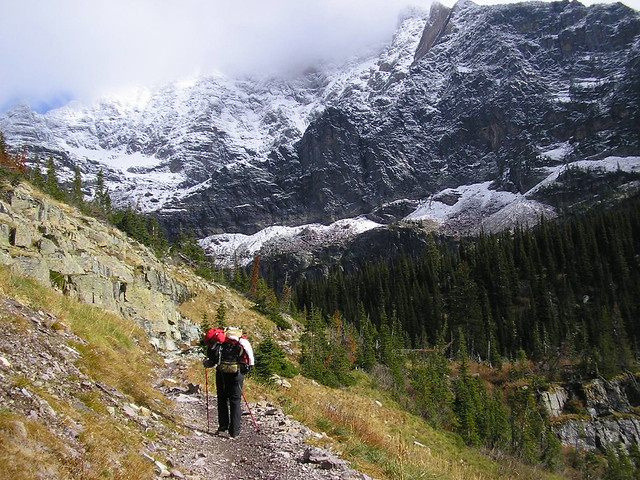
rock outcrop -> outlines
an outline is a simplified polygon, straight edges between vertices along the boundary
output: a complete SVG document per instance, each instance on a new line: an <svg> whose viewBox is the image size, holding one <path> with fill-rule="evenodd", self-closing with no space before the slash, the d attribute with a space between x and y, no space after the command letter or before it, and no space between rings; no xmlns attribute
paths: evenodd
<svg viewBox="0 0 640 480"><path fill-rule="evenodd" d="M198 326L181 316L177 307L192 295L186 284L176 279L175 271L158 260L150 250L127 237L124 233L93 218L82 215L75 209L55 201L24 184L3 191L0 201L0 263L8 265L11 270L35 279L42 284L56 288L73 298L123 315L135 321L147 331L153 344L160 349L175 350L181 342L189 343L199 336Z"/></svg>
<svg viewBox="0 0 640 480"><path fill-rule="evenodd" d="M620 444L628 448L633 444L640 444L640 376L629 374L622 378L609 381L597 379L585 384L580 383L555 386L553 389L540 393L540 399L553 421L553 428L561 443L581 449L602 449Z"/></svg>

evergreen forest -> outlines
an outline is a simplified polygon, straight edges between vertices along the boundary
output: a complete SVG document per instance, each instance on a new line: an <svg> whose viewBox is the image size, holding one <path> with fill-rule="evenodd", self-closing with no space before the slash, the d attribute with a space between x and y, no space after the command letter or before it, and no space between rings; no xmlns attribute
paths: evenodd
<svg viewBox="0 0 640 480"><path fill-rule="evenodd" d="M586 382L594 378L626 377L637 383L640 320L640 198L630 198L611 208L593 209L579 216L550 220L542 219L537 227L456 240L429 234L427 246L420 255L401 255L395 258L362 263L356 273L347 274L338 266L326 277L300 281L293 290L292 302L306 329L301 339L300 372L334 388L354 383L354 368L369 372L379 388L389 392L404 408L425 418L434 427L456 432L466 444L510 455L555 471L568 464L585 478L638 478L640 467L639 445L632 443L630 450L610 446L600 452L573 450L564 453L554 430L554 421L540 401L540 393L552 389L551 382ZM578 399L565 405L565 414L588 419L585 407Z"/></svg>
<svg viewBox="0 0 640 480"><path fill-rule="evenodd" d="M419 256L400 256L392 260L364 263L356 274L345 275L338 267L326 278L301 281L295 288L293 298L298 311L317 312L329 324L336 316L351 327L360 344L369 336L377 338L375 355L381 360L384 336L391 335L406 349L425 349L444 341L451 355L462 351L470 359L499 366L504 359L515 360L523 353L530 359L545 365L549 371L582 378L603 376L607 378L632 368L640 352L640 199L634 198L608 209L595 209L579 216L550 221L544 219L532 230L519 229L464 239L457 242L430 234L427 249Z"/></svg>

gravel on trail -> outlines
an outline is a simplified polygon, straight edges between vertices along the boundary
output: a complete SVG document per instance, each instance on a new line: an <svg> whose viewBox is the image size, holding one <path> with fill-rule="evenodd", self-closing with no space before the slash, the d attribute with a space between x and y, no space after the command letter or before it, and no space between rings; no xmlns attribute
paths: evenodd
<svg viewBox="0 0 640 480"><path fill-rule="evenodd" d="M156 478L175 478L189 480L250 480L267 479L290 480L372 480L368 476L351 468L347 462L328 450L310 446L306 441L318 434L283 413L277 406L266 403L243 403L242 431L236 439L209 433L217 430L217 407L215 393L208 394L210 423L207 429L207 398L202 385L189 384L184 373L195 358L178 354L165 354L165 362L156 372L155 386L170 402L168 414L131 403L132 399L114 388L91 379L76 366L82 355L70 345L87 343L66 328L60 328L61 322L51 313L34 310L16 300L0 295L0 316L20 318L23 323L3 322L0 331L0 403L6 411L18 414L11 427L18 433L7 440L15 451L23 451L29 441L37 447L38 439L28 439L24 421L35 421L47 428L58 440L69 458L86 459L86 446L79 439L85 427L66 414L51 407L47 398L86 409L77 399L88 396L99 399L113 421L119 422L122 431L135 430L149 435L140 454L153 463ZM40 478L52 478L45 461L34 467ZM249 415L248 404L255 419Z"/></svg>
<svg viewBox="0 0 640 480"><path fill-rule="evenodd" d="M207 399L202 386L189 384L181 387L161 387L166 396L174 403L176 416L183 419L184 433L172 439L158 439L158 443L166 451L165 456L171 460L165 471L161 470L160 474L195 480L249 480L257 479L292 480L372 480L368 476L351 468L348 462L325 449L310 446L306 441L309 437L319 435L304 425L292 419L271 403L250 403L243 399L242 429L239 437L231 438L224 433L217 436L217 401L215 392L208 395L209 413L209 426L207 426ZM178 378L186 366L184 358L177 357L166 359L167 367L162 378ZM212 369L209 374L215 375Z"/></svg>

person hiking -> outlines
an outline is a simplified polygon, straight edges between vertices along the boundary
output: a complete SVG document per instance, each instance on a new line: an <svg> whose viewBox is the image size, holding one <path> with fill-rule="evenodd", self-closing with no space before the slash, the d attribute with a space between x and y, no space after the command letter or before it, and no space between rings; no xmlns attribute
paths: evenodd
<svg viewBox="0 0 640 480"><path fill-rule="evenodd" d="M207 347L207 358L203 363L206 368L216 367L216 385L218 405L218 426L217 435L227 431L230 438L235 438L239 435L241 427L241 405L244 376L253 367L255 362L252 347L249 341L238 327L229 327L224 330L220 329L210 329L205 336L204 342Z"/></svg>

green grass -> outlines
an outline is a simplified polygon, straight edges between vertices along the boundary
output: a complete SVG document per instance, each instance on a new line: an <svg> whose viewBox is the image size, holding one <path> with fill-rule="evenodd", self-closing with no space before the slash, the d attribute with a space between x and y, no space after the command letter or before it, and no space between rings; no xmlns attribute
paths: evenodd
<svg viewBox="0 0 640 480"><path fill-rule="evenodd" d="M519 462L515 459L504 456L497 461L479 450L466 447L458 436L452 433L433 429L422 419L406 412L394 401L375 387L372 379L365 374L359 373L357 385L344 389L336 389L320 386L302 377L298 377L292 381L292 388L281 394L286 397L287 412L306 424L326 433L331 439L318 441L324 445L330 444L357 468L374 477L383 480L436 479L460 480L464 479L487 480L525 478L533 480L553 480L561 477Z"/></svg>
<svg viewBox="0 0 640 480"><path fill-rule="evenodd" d="M145 480L154 478L153 464L139 454L144 448L144 440L158 435L151 430L144 432L136 425L127 425L110 415L106 398L100 390L73 392L72 384L79 384L79 378L67 378L71 402L51 392L49 384L39 385L23 375L7 375L8 384L26 389L48 403L56 413L56 418L79 429L77 444L70 449L63 439L43 423L6 408L0 412L0 478L9 478L17 480L39 478ZM34 281L14 274L0 265L0 294L10 296L33 309L49 312L58 318L51 327L53 336L55 330L69 330L82 339L69 345L81 354L75 365L94 382L99 382L126 395L123 401L139 404L167 417L170 410L166 399L152 387L152 366L161 364L161 359L150 347L143 331L130 321L88 305L82 304ZM3 316L5 332L11 331L15 335L27 335L31 326L22 319Z"/></svg>

